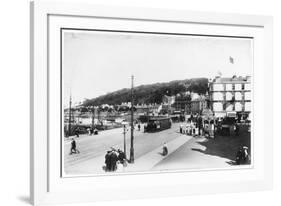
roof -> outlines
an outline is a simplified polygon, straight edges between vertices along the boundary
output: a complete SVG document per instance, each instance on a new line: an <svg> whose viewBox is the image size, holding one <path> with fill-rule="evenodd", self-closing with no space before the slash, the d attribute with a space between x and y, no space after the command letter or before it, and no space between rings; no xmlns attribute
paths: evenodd
<svg viewBox="0 0 281 206"><path fill-rule="evenodd" d="M234 75L233 77L220 77L218 76L209 82L214 83L245 83L250 82L251 77L249 76L244 77L240 76L238 77Z"/></svg>

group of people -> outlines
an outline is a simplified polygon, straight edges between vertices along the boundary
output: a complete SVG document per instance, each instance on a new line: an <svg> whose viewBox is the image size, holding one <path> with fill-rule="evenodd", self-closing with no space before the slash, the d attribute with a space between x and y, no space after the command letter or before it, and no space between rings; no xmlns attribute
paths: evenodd
<svg viewBox="0 0 281 206"><path fill-rule="evenodd" d="M203 121L203 117L201 115L197 114L191 114L189 118L187 119L186 120L185 124L181 124L180 127L180 133L195 136L202 135L206 129L205 126L206 126Z"/></svg>
<svg viewBox="0 0 281 206"><path fill-rule="evenodd" d="M181 124L180 127L180 133L194 136L203 135L207 132L205 131L210 131L208 130L212 128L206 128L210 125L208 124L204 124L203 119L201 115L197 115L195 116L191 115L190 118L188 118L185 124Z"/></svg>
<svg viewBox="0 0 281 206"><path fill-rule="evenodd" d="M117 150L113 148L110 149L112 150L107 151L106 155L105 156L105 165L104 170L107 172L113 172L117 170L120 163L123 167L126 167L127 163L127 160L124 152L123 151L119 149Z"/></svg>
<svg viewBox="0 0 281 206"><path fill-rule="evenodd" d="M248 151L248 147L244 146L240 146L236 155L236 163L237 165L248 164L250 163L250 156Z"/></svg>
<svg viewBox="0 0 281 206"><path fill-rule="evenodd" d="M87 128L88 135L94 135L92 134L97 135L98 134L98 130L96 128L90 127L91 128Z"/></svg>
<svg viewBox="0 0 281 206"><path fill-rule="evenodd" d="M183 134L191 135L195 136L199 135L199 127L192 121L187 121L187 123L185 125L181 124L180 127L180 133Z"/></svg>

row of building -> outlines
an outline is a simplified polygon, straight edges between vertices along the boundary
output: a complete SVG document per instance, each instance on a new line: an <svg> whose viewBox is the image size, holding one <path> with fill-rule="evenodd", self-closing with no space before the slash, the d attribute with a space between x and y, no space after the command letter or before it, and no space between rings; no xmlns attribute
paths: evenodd
<svg viewBox="0 0 281 206"><path fill-rule="evenodd" d="M199 94L190 92L186 92L182 94L177 94L176 96L172 96L164 95L161 104L149 104L135 105L135 111L138 115L147 114L173 114L177 113L186 114L200 114L207 109L213 112L214 116L217 117L233 116L238 117L244 119L248 118L251 111L251 101L252 97L251 88L251 80L250 76L243 77L239 76L240 77L235 76L227 78L225 77L218 76L213 79L210 79L208 83L208 90L206 94ZM109 111L104 111L95 115L96 116L106 117L112 115L107 112ZM131 107L131 102L123 103L119 107ZM103 107L112 108L114 106L106 105ZM92 111L87 115L92 117ZM67 111L66 114L66 118L68 118ZM124 109L123 113L126 112Z"/></svg>
<svg viewBox="0 0 281 206"><path fill-rule="evenodd" d="M189 114L192 113L202 113L202 111L208 108L213 112L216 117L234 116L238 116L241 118L248 118L251 111L251 101L252 97L251 88L251 80L250 76L243 77L239 76L240 77L235 76L227 78L218 76L213 79L209 79L208 91L205 95L200 95L193 93L174 96L163 96L163 102L162 107L167 113L171 113L174 111L178 111Z"/></svg>

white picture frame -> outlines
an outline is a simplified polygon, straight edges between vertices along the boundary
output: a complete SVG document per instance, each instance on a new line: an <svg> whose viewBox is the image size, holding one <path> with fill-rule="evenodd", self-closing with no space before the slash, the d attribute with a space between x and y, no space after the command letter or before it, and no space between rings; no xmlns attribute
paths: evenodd
<svg viewBox="0 0 281 206"><path fill-rule="evenodd" d="M174 196L194 194L207 194L225 192L240 192L272 189L273 179L273 157L272 153L273 145L273 101L272 30L272 17L262 16L183 11L100 6L88 4L51 2L45 1L36 1L31 3L31 112L30 116L31 122L30 159L31 163L30 174L31 179L30 186L31 201L35 205L55 203L65 203L144 198ZM59 91L61 74L58 69L60 60L60 43L57 31L64 26L76 28L108 27L108 29L125 30L133 29L137 30L171 32L189 32L204 35L241 36L249 36L255 39L254 77L255 81L253 85L255 92L253 96L254 102L254 124L251 129L255 136L253 153L255 154L253 167L242 168L229 170L193 170L184 172L148 174L120 175L88 177L61 178L60 165L60 142L55 138L60 129L59 106Z"/></svg>

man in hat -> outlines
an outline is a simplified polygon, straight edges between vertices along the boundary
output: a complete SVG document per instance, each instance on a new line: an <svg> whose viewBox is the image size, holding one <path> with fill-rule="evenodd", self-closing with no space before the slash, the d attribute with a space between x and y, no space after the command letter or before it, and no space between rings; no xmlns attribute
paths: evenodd
<svg viewBox="0 0 281 206"><path fill-rule="evenodd" d="M110 164L111 168L110 171L114 171L118 168L117 167L118 156L116 151L112 151L110 157L110 162L111 166Z"/></svg>
<svg viewBox="0 0 281 206"><path fill-rule="evenodd" d="M80 153L78 149L76 147L76 142L74 138L72 138L71 147L70 151L70 155L72 155L73 153L77 154L75 153Z"/></svg>
<svg viewBox="0 0 281 206"><path fill-rule="evenodd" d="M106 171L111 171L111 152L113 151L107 151L107 152L105 156Z"/></svg>
<svg viewBox="0 0 281 206"><path fill-rule="evenodd" d="M244 147L240 146L238 151L236 155L236 164L239 165L241 164L243 160L242 161L243 157L243 148Z"/></svg>
<svg viewBox="0 0 281 206"><path fill-rule="evenodd" d="M125 154L122 150L118 149L118 160L119 160L121 164L123 164L125 160L126 159Z"/></svg>

